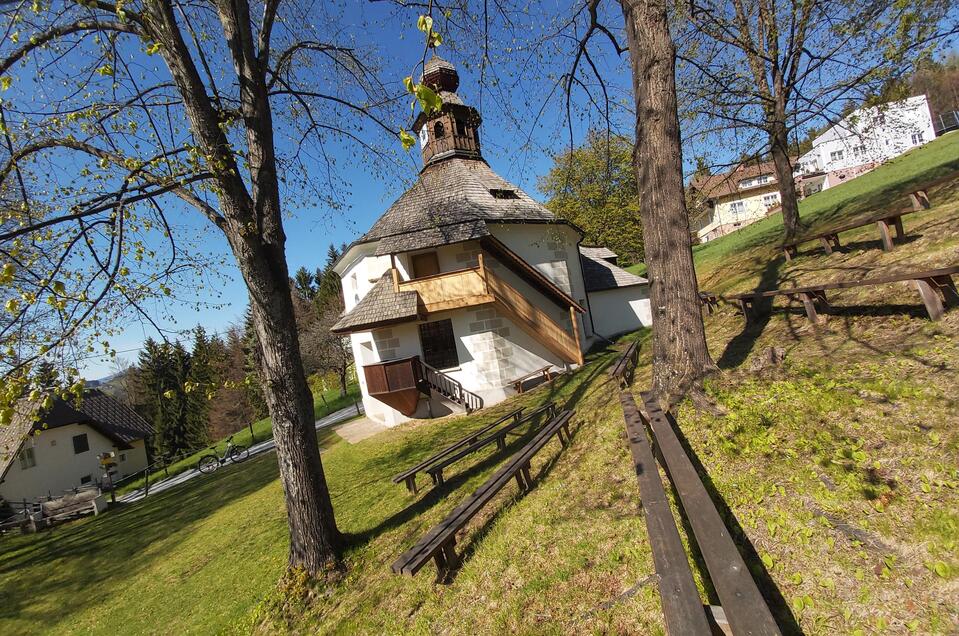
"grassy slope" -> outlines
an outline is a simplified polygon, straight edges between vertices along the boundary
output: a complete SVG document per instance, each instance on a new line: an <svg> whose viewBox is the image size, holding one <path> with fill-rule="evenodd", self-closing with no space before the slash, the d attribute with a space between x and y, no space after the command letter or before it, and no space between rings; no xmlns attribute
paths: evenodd
<svg viewBox="0 0 959 636"><path fill-rule="evenodd" d="M614 352L595 354L586 369L473 417L411 423L352 446L329 434L323 456L340 525L350 538L345 579L305 601L272 586L282 569L286 546L282 500L271 455L250 463L251 472L222 471L193 488L164 493L145 504L34 537L0 539L0 632L108 632L123 624L130 633L248 631L255 625L305 632L376 633L663 633L655 583L628 590L654 572L614 391L604 372ZM709 391L730 413L723 419L681 409L681 427L720 499L730 510L738 538L783 621L797 621L807 633L954 633L959 622L959 480L955 460L959 452L955 390L959 360L959 310L933 325L916 312L916 294L905 286L843 292L834 302L845 309L814 331L797 311L779 311L750 329L728 308L707 319L711 350L725 372L709 383ZM536 489L519 499L512 485L472 523L459 545L467 552L464 566L451 586L433 586L431 565L414 579L390 575L389 564L496 467L489 455L463 465L442 490L409 495L388 476L517 404L535 405L549 398L575 405L580 417L572 446L560 454L554 441L533 465L542 476ZM905 219L908 232L920 237L886 255L872 242L829 258L811 251L787 265L778 259L774 218L696 250L704 287L721 291L831 276L861 276L874 267L957 262L959 197L954 186L933 192L934 209ZM896 207L906 205L901 195L862 193L864 187L899 182L922 161L936 173L959 156L957 134L918 150L912 157L803 202L804 218L828 220L854 186L866 199ZM775 371L749 372L751 358L769 345L787 348L787 364ZM634 386L645 386L649 373L647 348ZM871 229L844 239L875 241ZM700 581L708 598L715 602L707 581Z"/></svg>

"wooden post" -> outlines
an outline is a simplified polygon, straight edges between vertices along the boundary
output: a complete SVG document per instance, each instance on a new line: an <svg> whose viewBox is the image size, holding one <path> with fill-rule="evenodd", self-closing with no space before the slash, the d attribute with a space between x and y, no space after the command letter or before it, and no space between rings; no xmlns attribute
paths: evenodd
<svg viewBox="0 0 959 636"><path fill-rule="evenodd" d="M833 251L828 237L823 236L819 238L820 241L827 256L828 255L832 255Z"/></svg>
<svg viewBox="0 0 959 636"><path fill-rule="evenodd" d="M783 250L784 257L786 262L790 262L792 259L791 249L788 247L784 247Z"/></svg>
<svg viewBox="0 0 959 636"><path fill-rule="evenodd" d="M891 221L892 221L895 227L896 231L896 238L901 240L904 236L904 229L902 221L901 214L896 216L892 217Z"/></svg>
<svg viewBox="0 0 959 636"><path fill-rule="evenodd" d="M399 277L398 270L394 265L392 269L392 275L394 287L394 291L398 293L399 291Z"/></svg>
<svg viewBox="0 0 959 636"><path fill-rule="evenodd" d="M886 220L878 220L877 225L884 252L885 251L892 251L894 247Z"/></svg>
<svg viewBox="0 0 959 636"><path fill-rule="evenodd" d="M935 286L935 281L931 279L919 279L914 281L924 305L931 320L936 321L942 317L944 310L943 303L938 291Z"/></svg>
<svg viewBox="0 0 959 636"><path fill-rule="evenodd" d="M254 432L253 423L251 420L248 425L250 430L251 436L251 444L255 443L255 436Z"/></svg>
<svg viewBox="0 0 959 636"><path fill-rule="evenodd" d="M807 317L812 324L818 324L819 321L818 316L812 296L808 293L802 291L799 295L803 303Z"/></svg>
<svg viewBox="0 0 959 636"><path fill-rule="evenodd" d="M481 250L478 254L478 261L479 273L484 285L484 294L489 295L489 285L484 255Z"/></svg>
<svg viewBox="0 0 959 636"><path fill-rule="evenodd" d="M959 293L951 275L936 276L932 280L938 287L944 298L946 307L959 307Z"/></svg>

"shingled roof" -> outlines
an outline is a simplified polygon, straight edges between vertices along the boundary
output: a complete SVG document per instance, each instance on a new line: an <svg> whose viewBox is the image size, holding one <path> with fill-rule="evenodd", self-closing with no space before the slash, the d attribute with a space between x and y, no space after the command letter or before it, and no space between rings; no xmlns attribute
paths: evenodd
<svg viewBox="0 0 959 636"><path fill-rule="evenodd" d="M377 246L376 255L382 255L476 239L489 234L486 224L490 222L536 222L551 223L560 222L551 212L516 186L496 175L484 160L454 157L427 166L414 186L397 199L358 242L383 241Z"/></svg>
<svg viewBox="0 0 959 636"><path fill-rule="evenodd" d="M648 280L642 277L633 274L603 259L584 253L582 249L580 257L582 265L584 281L587 292L594 292L617 288L648 284Z"/></svg>
<svg viewBox="0 0 959 636"><path fill-rule="evenodd" d="M367 330L374 327L413 319L418 316L418 294L414 291L395 291L391 273L388 271L378 280L370 290L350 311L343 314L330 330L334 333L348 333Z"/></svg>
<svg viewBox="0 0 959 636"><path fill-rule="evenodd" d="M697 175L690 181L690 189L706 199L717 199L735 194L750 192L754 190L768 188L778 183L775 170L775 164L771 161L761 162L752 161L738 165L732 170L720 174L710 175ZM741 188L739 184L743 180L761 175L771 175L771 180L766 183ZM790 161L793 165L798 161L798 157L790 157Z"/></svg>
<svg viewBox="0 0 959 636"><path fill-rule="evenodd" d="M601 246L591 246L581 245L580 250L581 254L587 257L595 259L615 259L619 256L613 251L607 247Z"/></svg>

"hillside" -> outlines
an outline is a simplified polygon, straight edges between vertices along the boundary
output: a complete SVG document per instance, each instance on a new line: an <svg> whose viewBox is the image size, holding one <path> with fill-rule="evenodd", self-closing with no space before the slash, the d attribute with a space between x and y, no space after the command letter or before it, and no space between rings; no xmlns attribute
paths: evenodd
<svg viewBox="0 0 959 636"><path fill-rule="evenodd" d="M344 577L328 589L305 590L294 581L276 588L285 560L284 510L273 457L266 456L124 509L42 535L0 538L0 633L114 633L121 624L128 633L272 632L389 634L476 633L663 633L664 627L638 491L623 433L622 413L606 371L618 349L593 352L583 369L476 415L408 423L352 446L330 432L320 441L339 526L350 538ZM937 323L927 321L913 289L904 284L840 292L830 298L836 308L823 327L811 328L799 308L777 300L774 313L749 328L729 306L705 319L711 353L723 371L708 382L707 391L728 413L720 418L681 405L678 420L745 555L787 634L955 633L959 628L959 426L955 388L959 379L959 310ZM486 478L500 461L491 454L465 464L439 489L412 495L388 478L450 441L515 407L551 399L577 410L572 445L563 451L552 441L533 464L538 486L521 498L512 484L472 523L460 543L465 563L450 586L434 586L431 565L413 579L390 574L390 563ZM850 249L827 257L811 243L789 264L777 250L782 221L774 216L695 250L702 289L721 292L870 275L874 271L959 263L959 180L931 192L933 209L904 218L910 240L889 253L882 252L872 227L842 235ZM959 170L959 134L952 134L900 158L863 177L802 201L803 219L811 228L906 204L908 185ZM785 363L773 369L751 370L758 353L772 346L785 348ZM644 345L634 391L649 384L649 349ZM705 599L716 602L707 579L700 579Z"/></svg>

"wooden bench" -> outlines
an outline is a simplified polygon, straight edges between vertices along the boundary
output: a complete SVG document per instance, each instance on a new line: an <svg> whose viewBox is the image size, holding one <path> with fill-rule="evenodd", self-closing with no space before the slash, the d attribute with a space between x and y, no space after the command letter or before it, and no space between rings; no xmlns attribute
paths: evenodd
<svg viewBox="0 0 959 636"><path fill-rule="evenodd" d="M655 443L670 479L678 496L678 501L689 523L714 588L722 606L723 614L733 634L779 635L780 630L706 488L675 432L675 419L661 410L651 394L645 393L643 398L646 411L645 418L652 432ZM688 607L690 600L685 600L684 610L692 612ZM676 631L670 629L670 633L695 633Z"/></svg>
<svg viewBox="0 0 959 636"><path fill-rule="evenodd" d="M926 183L918 187L909 193L910 202L913 210L917 211L930 208L931 206L928 190L943 184L959 180L959 172L947 175Z"/></svg>
<svg viewBox="0 0 959 636"><path fill-rule="evenodd" d="M506 446L506 436L522 425L540 418L549 419L555 418L556 408L554 403L550 402L489 433L484 437L478 438L458 451L425 468L424 472L430 475L434 486L442 485L444 481L444 470L461 459L470 455L494 443L499 450L504 450Z"/></svg>
<svg viewBox="0 0 959 636"><path fill-rule="evenodd" d="M783 244L782 249L786 261L791 261L793 257L798 256L798 247L804 243L818 240L827 255L831 255L834 250L841 247L839 233L858 228L876 224L884 251L890 251L895 247L889 226L894 226L896 233L895 239L901 240L905 234L902 220L902 216L919 211L919 209L905 209L891 214L886 213L881 216L858 220L850 223L815 234L805 236L790 242Z"/></svg>
<svg viewBox="0 0 959 636"><path fill-rule="evenodd" d="M659 579L659 589L667 631L670 635L707 635L711 633L707 618L671 508L649 442L642 417L631 392L621 390L620 397L634 470L638 481L649 543L656 573Z"/></svg>
<svg viewBox="0 0 959 636"><path fill-rule="evenodd" d="M633 341L627 348L610 371L610 375L618 380L622 387L628 387L632 382L636 367L638 363L638 357L640 349L640 345L639 341Z"/></svg>
<svg viewBox="0 0 959 636"><path fill-rule="evenodd" d="M951 276L959 272L959 265L938 269L885 276L854 281L843 281L785 289L778 289L729 295L723 298L736 303L748 322L754 313L754 305L759 299L783 295L791 299L796 296L802 301L808 319L814 323L819 323L818 312L830 309L825 291L912 281L916 287L922 301L931 320L939 320L947 307L959 306L959 293Z"/></svg>
<svg viewBox="0 0 959 636"><path fill-rule="evenodd" d="M718 307L720 297L716 294L709 292L700 292L699 296L702 306L706 308L708 314L713 314Z"/></svg>
<svg viewBox="0 0 959 636"><path fill-rule="evenodd" d="M402 554L390 567L395 574L415 575L430 559L435 561L437 568L437 582L448 582L450 573L458 567L460 560L455 550L456 534L507 484L514 478L522 492L532 488L531 460L546 444L552 437L557 436L564 448L570 439L569 422L573 415L571 411L565 410L560 412L545 425L529 442L513 455L485 482L462 502L439 523L429 531L411 548Z"/></svg>
<svg viewBox="0 0 959 636"><path fill-rule="evenodd" d="M551 373L552 365L548 365L546 366L531 372L516 379L509 381L508 384L512 386L516 392L520 394L524 392L523 384L527 381L541 375L547 383L552 380L553 374Z"/></svg>
<svg viewBox="0 0 959 636"><path fill-rule="evenodd" d="M416 478L417 473L425 472L425 469L460 449L475 442L485 433L511 419L515 422L520 419L524 408L520 408L508 413L495 421L473 432L456 442L408 469L394 476L391 481L397 484L403 481L411 493L417 493Z"/></svg>

